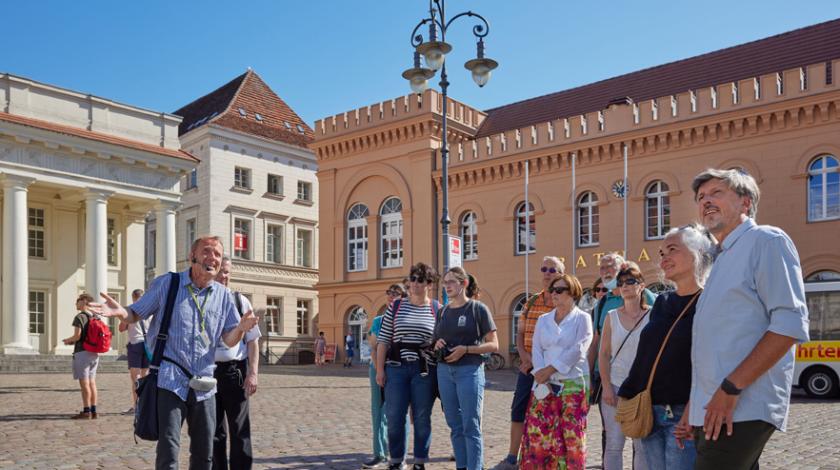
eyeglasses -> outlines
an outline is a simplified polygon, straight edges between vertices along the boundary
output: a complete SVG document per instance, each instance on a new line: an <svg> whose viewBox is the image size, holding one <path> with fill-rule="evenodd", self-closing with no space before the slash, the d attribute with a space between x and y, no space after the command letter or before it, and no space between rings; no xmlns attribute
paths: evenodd
<svg viewBox="0 0 840 470"><path fill-rule="evenodd" d="M641 281L635 278L630 277L632 278L626 278L622 280L618 280L617 283L617 287L621 287L625 285L631 286L636 285L641 283Z"/></svg>
<svg viewBox="0 0 840 470"><path fill-rule="evenodd" d="M608 293L609 291L610 290L604 287L599 287L601 288L596 288L592 290L596 293Z"/></svg>
<svg viewBox="0 0 840 470"><path fill-rule="evenodd" d="M546 267L544 266L540 268L540 271L543 273L549 272L549 273L553 274L558 272L556 268L552 267Z"/></svg>
<svg viewBox="0 0 840 470"><path fill-rule="evenodd" d="M570 288L565 286L561 287L553 287L549 288L549 293L560 294L564 293L565 292L570 292Z"/></svg>
<svg viewBox="0 0 840 470"><path fill-rule="evenodd" d="M424 277L411 275L409 279L411 281L409 282L424 283L432 283L432 280Z"/></svg>

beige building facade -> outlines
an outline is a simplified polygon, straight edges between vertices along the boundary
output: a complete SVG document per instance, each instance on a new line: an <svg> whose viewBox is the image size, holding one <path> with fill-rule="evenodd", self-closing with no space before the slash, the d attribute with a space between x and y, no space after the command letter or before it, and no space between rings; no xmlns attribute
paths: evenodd
<svg viewBox="0 0 840 470"><path fill-rule="evenodd" d="M175 269L174 210L180 202L179 180L197 164L196 158L181 150L178 136L179 116L147 110L8 74L0 74L0 181L2 185L2 295L0 332L3 354L72 354L72 346L65 346L61 340L72 335L76 297L83 291L95 296L104 291L124 303L130 302L130 291L143 287L144 260L143 256L145 216L152 211L169 221L157 243L162 268ZM116 333L116 323L111 320L114 353L125 348L126 337Z"/></svg>
<svg viewBox="0 0 840 470"><path fill-rule="evenodd" d="M666 230L698 219L691 187L692 178L706 167L739 168L755 177L762 192L757 221L784 228L798 247L806 282L827 282L840 288L840 113L840 89L835 78L840 62L840 24L836 21L482 112L451 99L448 106L450 232L464 238L463 267L479 279L483 300L494 313L503 352L512 349L517 317L526 297L526 254L531 264L528 293L539 289L539 265L543 256L558 255L585 286L591 286L598 274L598 258L607 252L625 250L623 150L628 149L626 256L640 264L650 284L657 282L658 247ZM441 266L439 241L441 116L442 96L430 89L421 95L411 95L338 114L316 122L314 149L319 160L320 224L332 230L321 233L320 326L335 343L347 332L367 322L385 307L387 285L403 280L412 264L421 261ZM528 205L524 204L526 164L529 172ZM393 219L400 221L399 237L392 236ZM396 215L392 211L394 197L402 203Z"/></svg>

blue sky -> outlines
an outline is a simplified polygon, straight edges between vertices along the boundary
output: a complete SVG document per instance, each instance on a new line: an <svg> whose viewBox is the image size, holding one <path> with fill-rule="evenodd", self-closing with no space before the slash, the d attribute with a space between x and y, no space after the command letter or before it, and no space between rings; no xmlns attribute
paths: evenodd
<svg viewBox="0 0 840 470"><path fill-rule="evenodd" d="M251 67L311 125L316 119L408 93L408 84L399 74L411 64L410 32L427 11L427 0L308 0L297 2L282 0L224 1L163 0L107 1L30 0L3 4L4 43L0 57L0 71L155 110L170 112L218 87ZM465 18L454 24L447 39L456 47L449 57L450 95L480 109L491 108L734 45L840 17L840 3L835 0L781 1L619 1L585 2L566 0L447 0L448 16L469 9L486 16L491 24L486 54L501 63L488 85L479 90L461 64L475 55L475 43L470 32L472 25Z"/></svg>

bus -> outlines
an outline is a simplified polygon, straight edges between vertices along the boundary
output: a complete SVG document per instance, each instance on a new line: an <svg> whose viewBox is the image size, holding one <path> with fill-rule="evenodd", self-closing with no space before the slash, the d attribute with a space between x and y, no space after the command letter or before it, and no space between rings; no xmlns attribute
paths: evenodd
<svg viewBox="0 0 840 470"><path fill-rule="evenodd" d="M803 388L807 395L816 398L831 398L840 396L840 277L837 273L824 271L806 279L805 289L810 321L810 341L797 346L793 385Z"/></svg>

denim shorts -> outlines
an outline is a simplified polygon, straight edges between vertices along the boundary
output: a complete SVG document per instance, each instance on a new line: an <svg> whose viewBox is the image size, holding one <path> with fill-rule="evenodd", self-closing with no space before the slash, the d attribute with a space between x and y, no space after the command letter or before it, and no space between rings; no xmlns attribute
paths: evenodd
<svg viewBox="0 0 840 470"><path fill-rule="evenodd" d="M516 387L511 408L511 422L520 423L524 423L534 379L532 374L524 374L520 371L517 375Z"/></svg>
<svg viewBox="0 0 840 470"><path fill-rule="evenodd" d="M130 368L149 368L149 360L145 350L145 342L139 342L141 343L133 344L129 343L127 346L128 366Z"/></svg>

